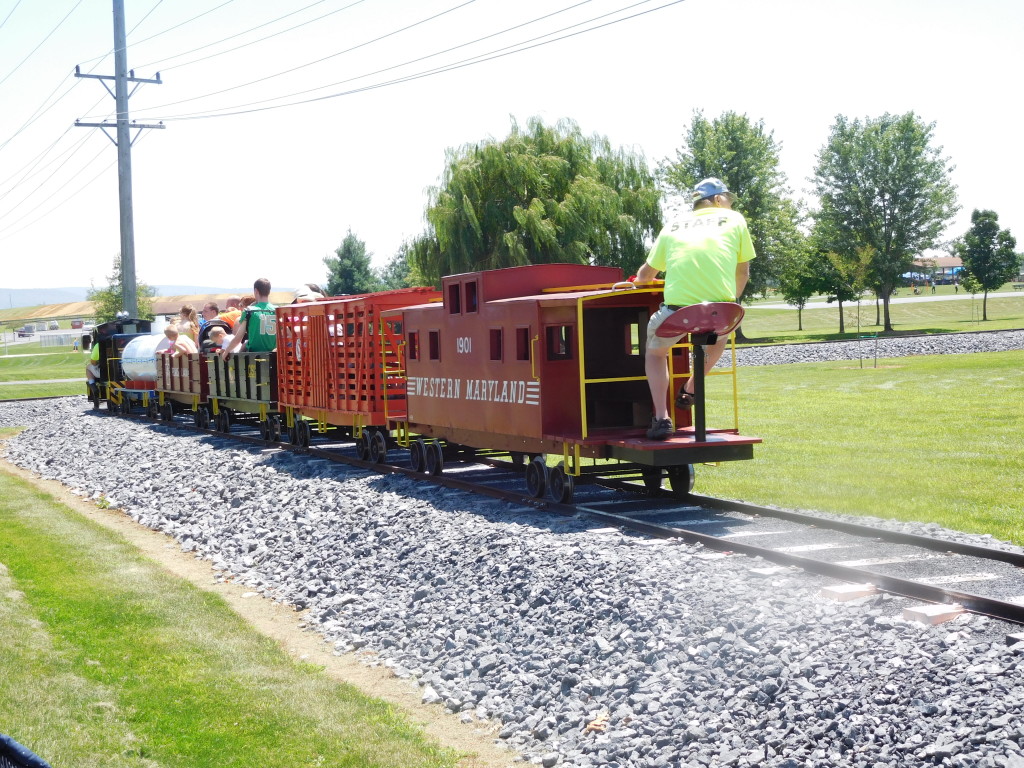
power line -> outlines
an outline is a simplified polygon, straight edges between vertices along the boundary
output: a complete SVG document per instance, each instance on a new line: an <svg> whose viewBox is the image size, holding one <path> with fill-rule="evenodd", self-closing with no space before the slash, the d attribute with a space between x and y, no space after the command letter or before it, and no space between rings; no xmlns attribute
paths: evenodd
<svg viewBox="0 0 1024 768"><path fill-rule="evenodd" d="M321 86L270 98L224 108L222 109L235 109L257 105L314 92L396 69L463 48L491 38L499 36L580 7L589 3L594 0L583 0L575 4L499 31L452 47L394 65L355 76ZM200 115L208 113L204 111L190 114ZM608 14L620 12L625 9L619 9ZM641 0L641 5L652 0Z"/></svg>
<svg viewBox="0 0 1024 768"><path fill-rule="evenodd" d="M262 78L203 95L151 107L152 110L164 108L217 95L253 85L318 64L344 54L367 46L436 19L475 2L477 0L467 0L446 10L375 38L311 62L306 63Z"/></svg>
<svg viewBox="0 0 1024 768"><path fill-rule="evenodd" d="M140 67L153 67L158 64L188 55L236 38L278 22L309 9L326 1L327 0L319 0L313 3L283 16L221 39L169 57L142 65ZM248 46L286 33L345 10L366 0L358 0L355 2L290 28L242 45L184 63L162 68L163 72L189 65L235 51Z"/></svg>
<svg viewBox="0 0 1024 768"><path fill-rule="evenodd" d="M79 0L64 17L24 59L10 72L2 79L0 79L0 86L14 74L18 71L23 64L55 33L81 4L85 0Z"/></svg>
<svg viewBox="0 0 1024 768"><path fill-rule="evenodd" d="M652 0L640 0L640 2L549 33L477 56L409 75L333 94L271 106L225 112L216 110L178 115L146 118L159 119L165 122L234 116L295 106L346 96L409 82L523 52L574 37L667 8L681 3L686 0L673 0L663 5L558 37L529 45L525 44L598 19L650 2ZM272 100L287 98L299 94L289 94ZM225 107L224 109L236 109L233 107Z"/></svg>
<svg viewBox="0 0 1024 768"><path fill-rule="evenodd" d="M13 14L20 4L22 0L17 0L14 6L8 14L0 24L0 30L4 27L9 19Z"/></svg>

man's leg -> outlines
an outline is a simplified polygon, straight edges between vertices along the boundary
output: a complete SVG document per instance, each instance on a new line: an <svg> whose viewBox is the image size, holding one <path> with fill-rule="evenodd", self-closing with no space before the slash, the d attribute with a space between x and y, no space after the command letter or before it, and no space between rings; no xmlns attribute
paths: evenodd
<svg viewBox="0 0 1024 768"><path fill-rule="evenodd" d="M719 338L715 345L710 346L705 348L705 363L704 370L705 376L709 373L721 357L728 342L728 337L724 336ZM692 395L694 391L694 386L693 377L691 376L684 385L684 390Z"/></svg>
<svg viewBox="0 0 1024 768"><path fill-rule="evenodd" d="M648 347L645 357L645 370L652 398L655 418L659 420L670 418L667 399L669 385L668 356L671 347L657 348L652 349Z"/></svg>

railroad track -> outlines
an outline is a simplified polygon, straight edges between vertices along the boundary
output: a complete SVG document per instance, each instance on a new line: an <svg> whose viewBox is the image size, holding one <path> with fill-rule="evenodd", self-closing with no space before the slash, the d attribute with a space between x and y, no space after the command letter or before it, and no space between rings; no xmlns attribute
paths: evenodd
<svg viewBox="0 0 1024 768"><path fill-rule="evenodd" d="M314 459L341 463L383 473L402 474L441 486L489 496L564 516L581 515L605 525L648 536L700 545L714 551L758 557L781 568L791 567L851 584L870 585L875 589L926 603L954 604L966 610L1017 624L1024 624L1024 554L880 528L859 523L692 494L682 499L670 492L645 485L642 477L578 485L572 505L534 498L524 491L523 469L504 454L482 452L469 459L449 457L441 474L434 476L413 470L406 449L388 450L386 464L360 459L354 441L322 442L299 450ZM297 450L289 443L269 443L244 422L237 423L229 433L199 428L178 418L170 423L175 427L265 447L273 445L282 450ZM129 417L167 425L137 413ZM972 592L957 588L970 583Z"/></svg>

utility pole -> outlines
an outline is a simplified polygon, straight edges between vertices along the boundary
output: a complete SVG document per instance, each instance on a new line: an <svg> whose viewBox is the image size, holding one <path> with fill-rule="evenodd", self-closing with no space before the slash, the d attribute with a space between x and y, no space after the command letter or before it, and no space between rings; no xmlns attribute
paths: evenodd
<svg viewBox="0 0 1024 768"><path fill-rule="evenodd" d="M133 70L128 70L124 8L123 0L113 0L115 73L113 77L80 73L80 67L76 66L75 77L99 79L115 99L116 109L116 139L107 132L110 123L86 123L76 120L75 125L79 127L100 127L118 149L118 166L122 294L122 308L134 319L138 314L138 305L135 260L131 162L131 147L135 140L130 137L130 128L137 128L136 139L143 128L166 128L163 124L129 124L128 101L138 85L129 92L128 82L161 84L159 73L152 79L135 78ZM105 80L114 80L115 88L112 93Z"/></svg>

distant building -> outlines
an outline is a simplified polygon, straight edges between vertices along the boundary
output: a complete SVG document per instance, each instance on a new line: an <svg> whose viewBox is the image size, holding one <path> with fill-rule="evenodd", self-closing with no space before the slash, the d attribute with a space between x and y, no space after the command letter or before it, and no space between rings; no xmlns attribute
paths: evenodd
<svg viewBox="0 0 1024 768"><path fill-rule="evenodd" d="M938 257L915 259L914 264L915 269L933 275L937 283L944 284L951 283L959 274L963 268L962 260L958 257L950 256L940 256Z"/></svg>

